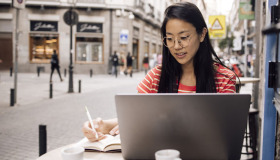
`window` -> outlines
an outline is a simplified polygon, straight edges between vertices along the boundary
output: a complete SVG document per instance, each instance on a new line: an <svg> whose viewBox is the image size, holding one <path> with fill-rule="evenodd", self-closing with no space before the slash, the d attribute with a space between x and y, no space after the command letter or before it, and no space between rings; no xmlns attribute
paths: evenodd
<svg viewBox="0 0 280 160"><path fill-rule="evenodd" d="M149 56L149 42L146 42L145 40L144 44L144 48L145 46L144 51L146 55L146 52Z"/></svg>
<svg viewBox="0 0 280 160"><path fill-rule="evenodd" d="M56 50L58 54L58 35L40 34L31 34L30 37L30 60L31 62L40 63L49 63L54 50Z"/></svg>
<svg viewBox="0 0 280 160"><path fill-rule="evenodd" d="M76 62L83 62L87 63L98 62L102 63L103 61L103 38L87 38L77 37L77 47L76 58Z"/></svg>

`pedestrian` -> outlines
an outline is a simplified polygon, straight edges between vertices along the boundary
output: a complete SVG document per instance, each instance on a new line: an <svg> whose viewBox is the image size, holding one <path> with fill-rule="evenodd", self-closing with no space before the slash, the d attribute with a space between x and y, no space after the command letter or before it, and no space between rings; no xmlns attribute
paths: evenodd
<svg viewBox="0 0 280 160"><path fill-rule="evenodd" d="M63 81L63 80L60 73L60 68L58 56L56 52L56 49L55 51L54 49L53 54L51 58L51 72L50 79L50 83L52 83L52 76L55 69L56 69L59 75L61 81Z"/></svg>
<svg viewBox="0 0 280 160"><path fill-rule="evenodd" d="M163 64L162 63L162 54L160 53L158 53L157 58L157 65Z"/></svg>
<svg viewBox="0 0 280 160"><path fill-rule="evenodd" d="M133 72L132 68L133 60L132 55L131 57L130 53L129 51L126 58L127 68L127 74L131 75L129 76L132 77Z"/></svg>
<svg viewBox="0 0 280 160"><path fill-rule="evenodd" d="M143 67L145 71L145 75L146 75L149 68L149 60L148 53L145 53L143 60Z"/></svg>
<svg viewBox="0 0 280 160"><path fill-rule="evenodd" d="M193 4L189 2L183 2L179 3L176 3L168 7L165 11L164 20L162 24L161 31L163 45L162 60L162 64L157 66L149 71L145 78L140 83L137 88L138 93L235 93L236 76L234 72L227 68L225 66L218 57L212 46L209 38L207 26L199 9ZM104 134L110 134L112 135L119 134L117 119L102 120L100 118L93 121L98 127L96 129L100 138L104 138ZM95 133L91 128L90 124L88 121L83 124L83 134L91 141L95 141L98 140L94 137Z"/></svg>
<svg viewBox="0 0 280 160"><path fill-rule="evenodd" d="M124 75L125 74L126 66L126 55L125 57L124 52L120 52L119 60L119 64L120 68L119 67L120 71L120 75Z"/></svg>
<svg viewBox="0 0 280 160"><path fill-rule="evenodd" d="M114 53L112 59L113 66L112 71L113 75L114 73L117 79L118 72L118 68L119 62L118 64L119 59L117 53L117 51L114 51Z"/></svg>

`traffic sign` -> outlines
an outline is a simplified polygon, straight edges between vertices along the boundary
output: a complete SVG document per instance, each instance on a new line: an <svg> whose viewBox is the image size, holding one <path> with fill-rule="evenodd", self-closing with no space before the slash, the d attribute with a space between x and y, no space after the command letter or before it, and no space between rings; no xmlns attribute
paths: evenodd
<svg viewBox="0 0 280 160"><path fill-rule="evenodd" d="M25 8L25 1L27 0L13 0L13 6L16 8L21 9Z"/></svg>
<svg viewBox="0 0 280 160"><path fill-rule="evenodd" d="M69 9L69 10L65 12L63 17L64 21L67 25L76 25L78 22L78 13L74 11L71 9Z"/></svg>
<svg viewBox="0 0 280 160"><path fill-rule="evenodd" d="M122 31L121 29L119 40L120 44L128 44L128 39L129 31L125 29L123 29Z"/></svg>
<svg viewBox="0 0 280 160"><path fill-rule="evenodd" d="M223 15L211 15L213 16L209 16L209 23L211 26L209 28L209 35L211 39L220 39L225 38L226 34L226 29L225 16Z"/></svg>

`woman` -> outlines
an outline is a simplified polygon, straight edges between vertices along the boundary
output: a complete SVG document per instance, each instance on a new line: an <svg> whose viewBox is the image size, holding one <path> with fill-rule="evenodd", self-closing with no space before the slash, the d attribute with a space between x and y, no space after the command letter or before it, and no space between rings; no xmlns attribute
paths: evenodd
<svg viewBox="0 0 280 160"><path fill-rule="evenodd" d="M187 2L182 3L177 3L170 6L165 10L165 18L161 27L161 31L163 42L163 57L162 65L158 65L150 71L142 82L138 85L137 89L139 93L235 93L236 76L233 72L224 66L216 54L210 42L207 27L202 15L198 8L194 4ZM100 139L104 138L104 134L119 134L117 119L105 120L97 119L94 123ZM94 141L98 140L94 136L94 132L91 130L89 122L85 122L83 129L84 134L90 141Z"/></svg>

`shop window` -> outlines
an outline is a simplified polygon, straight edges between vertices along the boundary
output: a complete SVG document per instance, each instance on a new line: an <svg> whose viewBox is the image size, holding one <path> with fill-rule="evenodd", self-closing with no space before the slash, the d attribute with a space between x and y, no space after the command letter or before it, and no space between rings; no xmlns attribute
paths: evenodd
<svg viewBox="0 0 280 160"><path fill-rule="evenodd" d="M148 42L144 42L144 48L145 46L144 50L145 54L148 54L149 56L149 43Z"/></svg>
<svg viewBox="0 0 280 160"><path fill-rule="evenodd" d="M40 63L49 63L54 50L56 50L58 54L58 38L57 36L49 35L31 35L30 38L30 60L31 62Z"/></svg>
<svg viewBox="0 0 280 160"><path fill-rule="evenodd" d="M77 47L76 56L76 62L83 62L87 63L98 62L103 62L103 38L77 38L77 42L76 47Z"/></svg>
<svg viewBox="0 0 280 160"><path fill-rule="evenodd" d="M152 46L152 52L153 54L156 53L156 44L153 43Z"/></svg>

